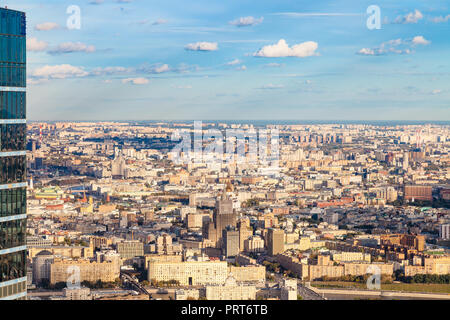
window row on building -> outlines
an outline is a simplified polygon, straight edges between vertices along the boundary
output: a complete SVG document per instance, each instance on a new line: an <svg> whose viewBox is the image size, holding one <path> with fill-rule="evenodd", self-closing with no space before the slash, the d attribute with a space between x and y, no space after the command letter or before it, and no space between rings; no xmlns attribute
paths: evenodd
<svg viewBox="0 0 450 320"><path fill-rule="evenodd" d="M22 278L26 276L26 251L22 251L3 255L0 255L0 282L8 281Z"/></svg>
<svg viewBox="0 0 450 320"><path fill-rule="evenodd" d="M22 12L11 10L2 10L0 13L0 35L9 35L26 36L26 19L24 13Z"/></svg>
<svg viewBox="0 0 450 320"><path fill-rule="evenodd" d="M0 150L1 152L26 151L26 124L2 124L0 127L0 145L1 149Z"/></svg>
<svg viewBox="0 0 450 320"><path fill-rule="evenodd" d="M1 287L0 288L0 299L14 295L19 294L27 290L27 283L26 281L22 281L22 282L15 283L7 286ZM25 300L27 299L23 298L21 298Z"/></svg>
<svg viewBox="0 0 450 320"><path fill-rule="evenodd" d="M6 62L25 63L26 59L26 43L24 37L19 37L11 35L5 35L0 38L0 46L3 50L0 50L0 62Z"/></svg>
<svg viewBox="0 0 450 320"><path fill-rule="evenodd" d="M10 157L0 157L0 184L8 184L26 182L26 156L12 156Z"/></svg>
<svg viewBox="0 0 450 320"><path fill-rule="evenodd" d="M0 91L0 119L26 119L26 92L6 91ZM0 86L5 85L1 83L2 81L0 75ZM1 65L0 70L1 72Z"/></svg>
<svg viewBox="0 0 450 320"><path fill-rule="evenodd" d="M26 214L26 188L16 188L14 189L8 189L0 190L0 218L5 217Z"/></svg>
<svg viewBox="0 0 450 320"><path fill-rule="evenodd" d="M0 86L9 87L26 87L26 67L25 63L16 63L0 61Z"/></svg>
<svg viewBox="0 0 450 320"><path fill-rule="evenodd" d="M11 249L9 248L14 248L26 245L26 219L16 220L4 222L0 222L0 250Z"/></svg>

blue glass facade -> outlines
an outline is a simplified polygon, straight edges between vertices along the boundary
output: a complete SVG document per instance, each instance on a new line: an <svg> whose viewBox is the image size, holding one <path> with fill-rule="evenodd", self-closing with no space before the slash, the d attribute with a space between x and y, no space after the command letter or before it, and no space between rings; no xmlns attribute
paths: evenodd
<svg viewBox="0 0 450 320"><path fill-rule="evenodd" d="M26 151L26 94L25 90L26 84L26 18L23 12L0 8L0 299L26 299Z"/></svg>
<svg viewBox="0 0 450 320"><path fill-rule="evenodd" d="M2 8L0 12L0 86L11 87L26 87L26 42L25 38L26 34L26 19L24 13L16 11L4 9Z"/></svg>
<svg viewBox="0 0 450 320"><path fill-rule="evenodd" d="M26 96L25 92L1 91L0 94L0 103L1 107L0 114L0 119L26 119Z"/></svg>

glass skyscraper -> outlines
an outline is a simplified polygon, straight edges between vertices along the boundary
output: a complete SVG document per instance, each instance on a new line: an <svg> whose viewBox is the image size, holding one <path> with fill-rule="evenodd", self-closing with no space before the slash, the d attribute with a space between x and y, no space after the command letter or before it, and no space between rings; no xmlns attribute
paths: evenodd
<svg viewBox="0 0 450 320"><path fill-rule="evenodd" d="M26 299L27 274L26 269L26 144L26 22L25 13L4 8L0 8L0 148L0 269L0 300Z"/></svg>

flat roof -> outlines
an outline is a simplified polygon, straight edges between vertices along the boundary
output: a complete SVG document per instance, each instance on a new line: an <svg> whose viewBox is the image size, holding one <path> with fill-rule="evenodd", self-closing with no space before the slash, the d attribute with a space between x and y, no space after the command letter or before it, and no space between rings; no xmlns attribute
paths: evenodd
<svg viewBox="0 0 450 320"><path fill-rule="evenodd" d="M17 10L12 9L5 7L0 7L0 10L5 11L11 11L23 14L25 14L25 12Z"/></svg>

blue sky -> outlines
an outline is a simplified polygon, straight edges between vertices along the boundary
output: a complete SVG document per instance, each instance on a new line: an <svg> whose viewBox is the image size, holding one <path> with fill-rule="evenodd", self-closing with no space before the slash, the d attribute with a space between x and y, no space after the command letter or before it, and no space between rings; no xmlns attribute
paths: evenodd
<svg viewBox="0 0 450 320"><path fill-rule="evenodd" d="M160 1L138 0L63 0L31 1L15 0L1 2L11 8L26 11L28 23L28 119L33 120L129 120L133 119L162 120L400 120L450 120L450 9L447 0L401 1L352 0L314 1L261 0L257 1L173 0ZM366 25L368 17L366 10L371 4L381 7L381 30L369 30ZM67 29L67 7L77 5L81 10L81 29Z"/></svg>

